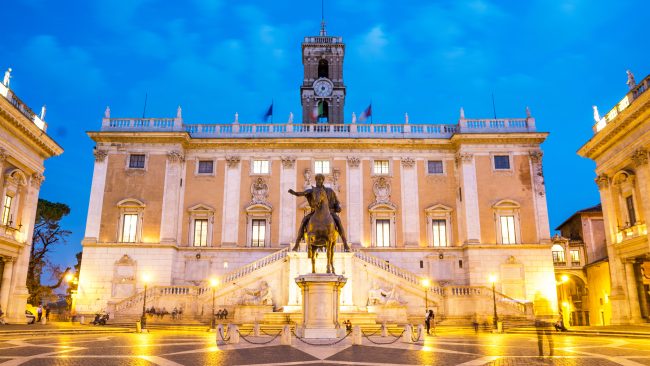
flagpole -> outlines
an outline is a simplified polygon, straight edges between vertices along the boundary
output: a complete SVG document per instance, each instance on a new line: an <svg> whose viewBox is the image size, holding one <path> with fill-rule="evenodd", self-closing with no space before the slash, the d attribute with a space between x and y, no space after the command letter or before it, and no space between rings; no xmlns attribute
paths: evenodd
<svg viewBox="0 0 650 366"><path fill-rule="evenodd" d="M373 113L374 115L372 108L372 101L370 101L370 119L371 119L370 123L373 124Z"/></svg>
<svg viewBox="0 0 650 366"><path fill-rule="evenodd" d="M271 124L275 123L273 122L274 108L274 100L272 97L271 113Z"/></svg>

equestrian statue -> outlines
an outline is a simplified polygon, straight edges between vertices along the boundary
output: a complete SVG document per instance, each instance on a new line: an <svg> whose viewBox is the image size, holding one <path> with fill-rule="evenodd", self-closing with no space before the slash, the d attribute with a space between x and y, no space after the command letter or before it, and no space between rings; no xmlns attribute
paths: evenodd
<svg viewBox="0 0 650 366"><path fill-rule="evenodd" d="M308 256L312 262L312 273L315 273L315 262L317 254L317 250L325 250L327 254L327 273L335 273L333 261L334 246L336 242L337 236L341 236L345 252L350 251L340 219L337 214L341 211L340 205L335 193L332 189L324 186L325 177L321 174L315 175L316 186L301 192L297 192L289 188L289 193L296 196L302 196L306 197L312 211L304 217L299 228L295 244L292 250L296 252L299 248L300 242L304 237L306 240L308 251Z"/></svg>

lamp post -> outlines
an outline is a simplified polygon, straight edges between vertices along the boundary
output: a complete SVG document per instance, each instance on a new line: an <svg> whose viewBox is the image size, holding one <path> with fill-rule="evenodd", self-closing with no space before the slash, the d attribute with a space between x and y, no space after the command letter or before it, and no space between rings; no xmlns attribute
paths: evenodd
<svg viewBox="0 0 650 366"><path fill-rule="evenodd" d="M71 321L74 321L76 301L77 288L78 284L78 280L74 274L68 273L65 277L65 279L68 284L70 291L70 296L71 300L70 307L70 313Z"/></svg>
<svg viewBox="0 0 650 366"><path fill-rule="evenodd" d="M425 312L429 311L428 310L428 290L430 286L430 281L428 278L424 278L423 280L422 278L422 285L424 289L425 299Z"/></svg>
<svg viewBox="0 0 650 366"><path fill-rule="evenodd" d="M146 274L143 274L142 278L144 285L143 306L142 310L141 323L141 328L143 331L146 330L146 307L147 291L147 287L149 279L149 275L145 273Z"/></svg>
<svg viewBox="0 0 650 366"><path fill-rule="evenodd" d="M493 326L494 330L498 330L498 318L496 302L496 297L495 284L497 280L497 279L496 275L490 275L489 278L489 282L490 282L492 286L493 300Z"/></svg>
<svg viewBox="0 0 650 366"><path fill-rule="evenodd" d="M211 278L210 281L210 285L212 289L212 302L211 323L211 329L216 329L215 312L215 294L216 288L218 285L218 280L215 278Z"/></svg>
<svg viewBox="0 0 650 366"><path fill-rule="evenodd" d="M560 304L559 309L560 307L560 314L563 322L564 322L565 312L564 310L568 310L568 306L567 297L564 292L564 285L567 281L568 283L569 278L566 274L561 276L560 287L560 296L558 296L558 301Z"/></svg>

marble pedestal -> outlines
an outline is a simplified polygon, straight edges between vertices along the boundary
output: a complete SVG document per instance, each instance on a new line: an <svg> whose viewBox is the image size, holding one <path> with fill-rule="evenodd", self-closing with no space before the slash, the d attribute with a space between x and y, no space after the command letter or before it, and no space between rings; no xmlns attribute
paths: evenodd
<svg viewBox="0 0 650 366"><path fill-rule="evenodd" d="M314 273L297 276L295 279L296 283L302 290L303 305L303 338L337 338L337 328L339 325L339 311L340 293L341 289L346 283L347 279L343 276L334 274Z"/></svg>
<svg viewBox="0 0 650 366"><path fill-rule="evenodd" d="M234 322L238 324L251 323L256 323L263 322L264 318L264 314L273 312L273 305L239 305L235 307L234 314Z"/></svg>

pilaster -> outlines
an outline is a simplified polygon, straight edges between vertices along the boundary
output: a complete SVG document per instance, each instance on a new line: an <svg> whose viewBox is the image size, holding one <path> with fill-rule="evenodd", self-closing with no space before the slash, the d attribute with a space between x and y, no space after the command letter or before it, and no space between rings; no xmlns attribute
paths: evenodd
<svg viewBox="0 0 650 366"><path fill-rule="evenodd" d="M401 194L402 200L401 204L402 208L402 226L404 246L419 246L419 216L418 181L417 176L416 161L411 158L401 158Z"/></svg>
<svg viewBox="0 0 650 366"><path fill-rule="evenodd" d="M346 199L347 203L347 210L344 211L347 216L347 231L348 239L351 245L361 245L361 241L363 228L363 220L364 216L362 204L363 188L363 177L360 166L361 162L358 157L353 156L347 158L347 195Z"/></svg>
<svg viewBox="0 0 650 366"><path fill-rule="evenodd" d="M481 240L480 217L479 213L478 194L475 160L473 154L465 152L461 152L456 155L456 160L461 176L462 199L465 219L466 243L471 244L478 244Z"/></svg>
<svg viewBox="0 0 650 366"><path fill-rule="evenodd" d="M533 200L535 211L537 234L538 243L550 243L550 229L547 204L545 192L545 184L543 172L542 158L543 154L541 151L533 151L529 153L530 159L530 166L532 181L532 186Z"/></svg>
<svg viewBox="0 0 650 366"><path fill-rule="evenodd" d="M650 219L650 181L648 159L648 151L644 148L639 148L633 152L631 159L635 167L636 180L637 182L636 186L639 192L639 196L637 202L640 203L640 207L637 207L637 210L641 215L640 219L647 223Z"/></svg>
<svg viewBox="0 0 650 366"><path fill-rule="evenodd" d="M280 245L288 245L293 242L296 229L296 197L288 193L288 189L295 189L297 186L297 175L295 165L295 157L290 157L282 157L282 163L280 179L280 216L279 220L280 238Z"/></svg>
<svg viewBox="0 0 650 366"><path fill-rule="evenodd" d="M107 170L107 159L108 153L106 150L96 149L93 152L95 159L92 182L88 209L84 242L97 242L99 238L100 225L103 206L103 200L105 189Z"/></svg>
<svg viewBox="0 0 650 366"><path fill-rule="evenodd" d="M222 229L222 246L236 246L238 242L238 232L240 209L240 199L241 169L240 158L237 156L229 156L225 158L227 162L226 167L224 190L224 197Z"/></svg>
<svg viewBox="0 0 650 366"><path fill-rule="evenodd" d="M9 308L8 304L11 286L11 282L13 275L13 266L14 258L10 257L6 257L2 259L4 263L4 268L1 279L0 296L0 305L4 311Z"/></svg>
<svg viewBox="0 0 650 366"><path fill-rule="evenodd" d="M178 210L180 201L181 183L181 177L182 165L185 160L184 155L179 151L170 151L167 155L165 180L164 185L161 220L160 239L160 243L176 243L178 234L178 226L179 214Z"/></svg>

